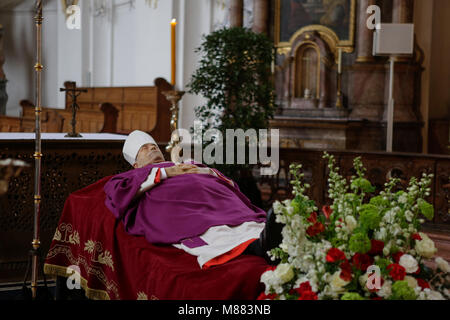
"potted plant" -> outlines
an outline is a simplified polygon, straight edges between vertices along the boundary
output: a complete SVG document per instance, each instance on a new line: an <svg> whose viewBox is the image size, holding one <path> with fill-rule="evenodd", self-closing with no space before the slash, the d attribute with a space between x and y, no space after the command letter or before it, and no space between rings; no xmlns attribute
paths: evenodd
<svg viewBox="0 0 450 320"><path fill-rule="evenodd" d="M273 57L273 44L265 35L255 33L248 29L239 27L220 29L204 37L204 41L196 50L201 56L198 68L194 73L189 84L189 93L202 95L207 101L205 105L197 106L195 112L197 119L202 121L204 130L215 128L222 134L224 146L226 145L226 129L241 129L245 132L249 129L262 129L267 128L276 108L271 71L271 65ZM251 174L251 167L248 163L242 165L236 164L230 165L217 163L212 165L237 182L243 192L257 205L261 203L259 191ZM205 145L212 142L204 142Z"/></svg>

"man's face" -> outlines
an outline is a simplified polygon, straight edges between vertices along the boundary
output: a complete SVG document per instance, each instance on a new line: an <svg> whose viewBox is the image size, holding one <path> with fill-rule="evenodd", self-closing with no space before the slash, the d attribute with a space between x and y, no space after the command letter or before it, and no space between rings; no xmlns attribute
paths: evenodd
<svg viewBox="0 0 450 320"><path fill-rule="evenodd" d="M136 158L136 163L132 166L135 168L141 168L147 165L155 163L159 163L165 161L164 157L158 146L154 144L148 143L150 144L146 144L141 147Z"/></svg>

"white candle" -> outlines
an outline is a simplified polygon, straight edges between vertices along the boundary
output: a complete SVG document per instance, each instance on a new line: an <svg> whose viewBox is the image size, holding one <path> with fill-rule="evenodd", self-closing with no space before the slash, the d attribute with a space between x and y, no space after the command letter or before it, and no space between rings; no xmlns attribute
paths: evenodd
<svg viewBox="0 0 450 320"><path fill-rule="evenodd" d="M338 51L338 74L341 74L342 72L342 48L339 48Z"/></svg>

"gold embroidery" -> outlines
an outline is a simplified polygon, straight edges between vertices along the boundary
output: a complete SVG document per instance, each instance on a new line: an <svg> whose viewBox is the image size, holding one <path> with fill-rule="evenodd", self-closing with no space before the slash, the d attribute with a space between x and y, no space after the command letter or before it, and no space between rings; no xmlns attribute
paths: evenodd
<svg viewBox="0 0 450 320"><path fill-rule="evenodd" d="M56 228L55 236L54 234L53 240L58 241L60 241L62 236L60 231L57 229Z"/></svg>
<svg viewBox="0 0 450 320"><path fill-rule="evenodd" d="M69 236L69 240L68 242L72 244L78 244L79 246L80 242L80 238L78 232L76 230Z"/></svg>
<svg viewBox="0 0 450 320"><path fill-rule="evenodd" d="M91 260L92 262L96 262L109 266L114 272L114 268L113 261L111 253L107 250L103 251L102 244L99 242L95 242L92 240L88 240L85 244L84 252L85 250L91 254Z"/></svg>
<svg viewBox="0 0 450 320"><path fill-rule="evenodd" d="M138 292L137 299L138 300L148 300L148 296L143 292Z"/></svg>
<svg viewBox="0 0 450 320"><path fill-rule="evenodd" d="M61 223L58 227L56 231L53 239L60 242L74 244L80 245L80 239L78 231L74 230L71 224ZM64 238L63 236L64 233Z"/></svg>
<svg viewBox="0 0 450 320"><path fill-rule="evenodd" d="M109 281L102 269L96 266L91 266L87 260L83 255L80 255L76 258L74 257L70 247L65 245L56 245L50 249L46 259L51 259L60 254L66 256L71 265L76 265L85 269L87 274L95 276L104 286L106 290L89 289L86 279L82 278L81 284L86 293L86 296L90 299L110 300L109 291L113 294L118 301L120 297L117 284L113 281ZM45 264L44 271L46 274L66 277L69 275L66 273L67 267Z"/></svg>

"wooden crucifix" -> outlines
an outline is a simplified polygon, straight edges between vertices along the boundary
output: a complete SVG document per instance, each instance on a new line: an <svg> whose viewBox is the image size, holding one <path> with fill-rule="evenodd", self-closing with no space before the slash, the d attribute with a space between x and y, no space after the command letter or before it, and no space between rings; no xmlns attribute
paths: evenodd
<svg viewBox="0 0 450 320"><path fill-rule="evenodd" d="M71 84L65 87L67 88L60 88L60 92L67 92L67 94L71 97L72 101L71 107L72 109L72 119L71 124L72 128L72 132L68 133L65 137L82 137L81 134L77 133L76 130L76 113L79 108L78 104L77 103L77 97L82 93L88 92L87 91L86 89L77 89L75 84L73 83L69 83Z"/></svg>

